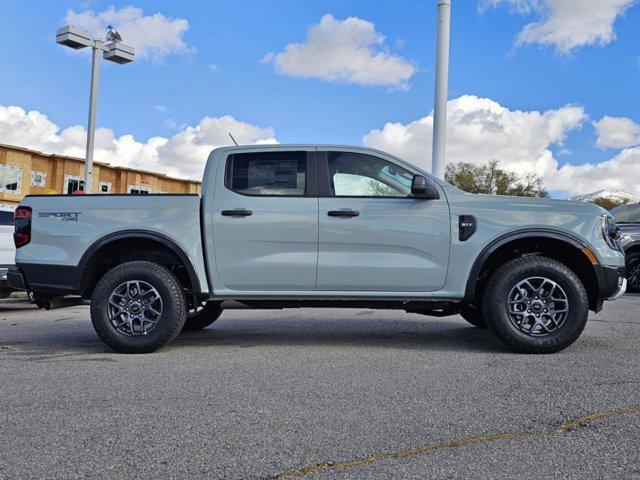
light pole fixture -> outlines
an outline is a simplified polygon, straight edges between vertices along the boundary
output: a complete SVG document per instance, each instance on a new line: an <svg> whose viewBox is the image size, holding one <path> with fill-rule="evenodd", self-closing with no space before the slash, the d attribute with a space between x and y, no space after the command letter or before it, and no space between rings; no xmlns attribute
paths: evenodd
<svg viewBox="0 0 640 480"><path fill-rule="evenodd" d="M135 51L134 47L122 43L122 38L112 27L108 26L105 42L98 38L93 38L89 32L73 26L66 26L57 30L56 39L57 43L77 50L88 47L92 47L92 62L88 125L87 130L87 138L84 181L85 179L85 193L92 193L93 186L92 175L95 129L96 107L97 95L99 80L100 53L102 52L104 59L115 63L124 64L133 61Z"/></svg>
<svg viewBox="0 0 640 480"><path fill-rule="evenodd" d="M435 87L432 156L432 174L437 177L443 179L445 170L446 130L447 99L448 93L449 58L450 34L450 20L451 0L438 0L438 8L436 51Z"/></svg>

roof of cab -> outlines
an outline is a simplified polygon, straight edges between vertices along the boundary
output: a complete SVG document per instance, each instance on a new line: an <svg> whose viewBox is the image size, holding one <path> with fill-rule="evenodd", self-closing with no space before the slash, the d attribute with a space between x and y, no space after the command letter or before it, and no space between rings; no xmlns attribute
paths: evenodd
<svg viewBox="0 0 640 480"><path fill-rule="evenodd" d="M212 152L235 150L267 150L271 149L276 150L283 150L300 149L311 150L316 149L323 150L354 151L354 150L366 152L377 153L386 155L390 155L389 153L379 150L367 147L339 144L253 144L251 145L225 146L214 149Z"/></svg>
<svg viewBox="0 0 640 480"><path fill-rule="evenodd" d="M322 151L327 150L336 151L353 152L385 157L389 157L400 163L405 165L422 173L426 173L422 168L387 152L372 148L360 146L333 144L257 144L253 145L226 146L217 148L212 151L209 157L210 159L223 157L222 156L235 151L257 151L274 150L289 151L298 149L303 150L318 150Z"/></svg>
<svg viewBox="0 0 640 480"><path fill-rule="evenodd" d="M351 152L368 154L390 158L399 163L404 165L408 168L429 176L441 183L448 186L447 182L442 182L428 173L422 168L412 163L402 159L394 155L384 151L368 147L338 144L256 144L252 145L225 146L214 149L210 154L208 160L219 159L225 155L233 152L246 151L257 151L274 150L289 151L298 149L303 150L318 150L323 151L325 150Z"/></svg>

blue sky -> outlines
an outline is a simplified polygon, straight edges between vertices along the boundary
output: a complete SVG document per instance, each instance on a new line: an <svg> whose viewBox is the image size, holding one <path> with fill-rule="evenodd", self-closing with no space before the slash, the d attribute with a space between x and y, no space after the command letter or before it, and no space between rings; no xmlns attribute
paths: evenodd
<svg viewBox="0 0 640 480"><path fill-rule="evenodd" d="M55 30L70 20L95 19L111 9L115 27L125 34L129 17L145 18L160 14L160 28L166 24L178 32L155 40L140 37L142 28L136 34L139 42L148 42L146 57L124 66L103 62L97 124L105 129L100 159L115 163L136 164L178 175L197 176L203 163L190 158L223 141L215 128L234 128L234 123L198 126L204 117L218 119L229 116L260 131L247 133L245 143L273 139L283 143L308 142L366 144L386 148L426 167L430 160L429 115L433 105L436 0L321 1L165 1L105 2L4 0L0 23L10 46L0 54L0 105L43 113L51 124L31 124L44 121L25 118L12 124L12 113L0 118L0 142L22 142L36 149L81 154L82 129L86 122L90 58L55 44ZM460 108L465 115L458 134L452 131L452 161L483 161L494 154L508 168L544 173L551 189L575 193L602 188L621 189L640 194L619 169L620 157L633 166L640 161L636 128L640 120L640 6L632 0L602 0L613 19L601 25L593 22L592 0L453 0L449 99L470 95ZM308 61L341 61L320 56L327 36L372 24L376 41L356 46L386 57L371 80L373 65L365 63L345 78L344 65L316 69L291 57L277 57L288 45L308 43L307 33L329 13L333 18ZM551 29L566 7L573 2L578 21L571 31L555 32ZM603 164L601 169L561 170L564 165ZM593 124L606 116L626 120L609 122L600 134ZM504 122L515 124L511 132L484 137L482 132L511 127ZM536 137L517 148L520 128ZM170 140L159 150L148 143L152 136ZM468 120L474 115L484 118L470 133ZM410 130L412 123L425 118L425 129ZM135 149L128 151L123 145L132 134ZM536 23L545 30L537 35L527 26ZM139 13L121 14L123 7L137 7ZM403 68L408 72L398 81L389 80ZM384 128L389 122L398 123L399 133ZM560 111L541 123L539 117L550 111ZM487 145L486 154L476 155L478 144ZM186 142L203 146L190 152ZM342 24L351 16L361 23ZM624 140L615 137L624 126ZM398 139L407 133L420 138ZM272 61L260 61L271 51ZM475 98L493 101L483 105ZM380 134L366 138L375 129Z"/></svg>

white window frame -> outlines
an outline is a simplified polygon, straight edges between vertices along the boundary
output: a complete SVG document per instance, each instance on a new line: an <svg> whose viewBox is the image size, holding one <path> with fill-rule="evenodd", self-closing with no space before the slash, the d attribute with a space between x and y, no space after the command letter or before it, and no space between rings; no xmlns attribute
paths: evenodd
<svg viewBox="0 0 640 480"><path fill-rule="evenodd" d="M67 194L70 179L71 180L84 181L84 177L82 176L77 176L68 174L64 174L64 181L63 194ZM86 190L86 186L85 184L85 188Z"/></svg>
<svg viewBox="0 0 640 480"><path fill-rule="evenodd" d="M99 182L99 189L98 193L105 194L110 194L112 191L112 183L110 182L106 182L103 181ZM107 186L107 191L105 192L101 191L103 186Z"/></svg>
<svg viewBox="0 0 640 480"><path fill-rule="evenodd" d="M31 186L44 187L42 188L46 187L46 183L47 173L45 172L35 171L31 171L31 178L30 182ZM36 175L40 175L41 181L39 182L35 181L35 177Z"/></svg>
<svg viewBox="0 0 640 480"><path fill-rule="evenodd" d="M147 193L147 194L151 193L150 188L148 187L144 187L137 185L128 185L127 193L131 194L134 189L138 190L139 191L143 191Z"/></svg>
<svg viewBox="0 0 640 480"><path fill-rule="evenodd" d="M23 169L12 165L0 164L0 179L1 177L0 186L0 192L15 195L20 195L21 190L21 186L23 175ZM6 189L6 175L7 171L16 171L18 175L16 185L17 183L17 190Z"/></svg>

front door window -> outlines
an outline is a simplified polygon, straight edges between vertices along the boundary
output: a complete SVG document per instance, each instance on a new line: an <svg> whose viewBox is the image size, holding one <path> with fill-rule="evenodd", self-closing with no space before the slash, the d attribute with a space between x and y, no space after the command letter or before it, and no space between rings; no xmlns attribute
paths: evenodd
<svg viewBox="0 0 640 480"><path fill-rule="evenodd" d="M331 194L338 197L396 197L405 198L411 195L411 183L413 176L409 171L380 158L364 154L344 152L329 152L327 158L329 174L329 182Z"/></svg>

